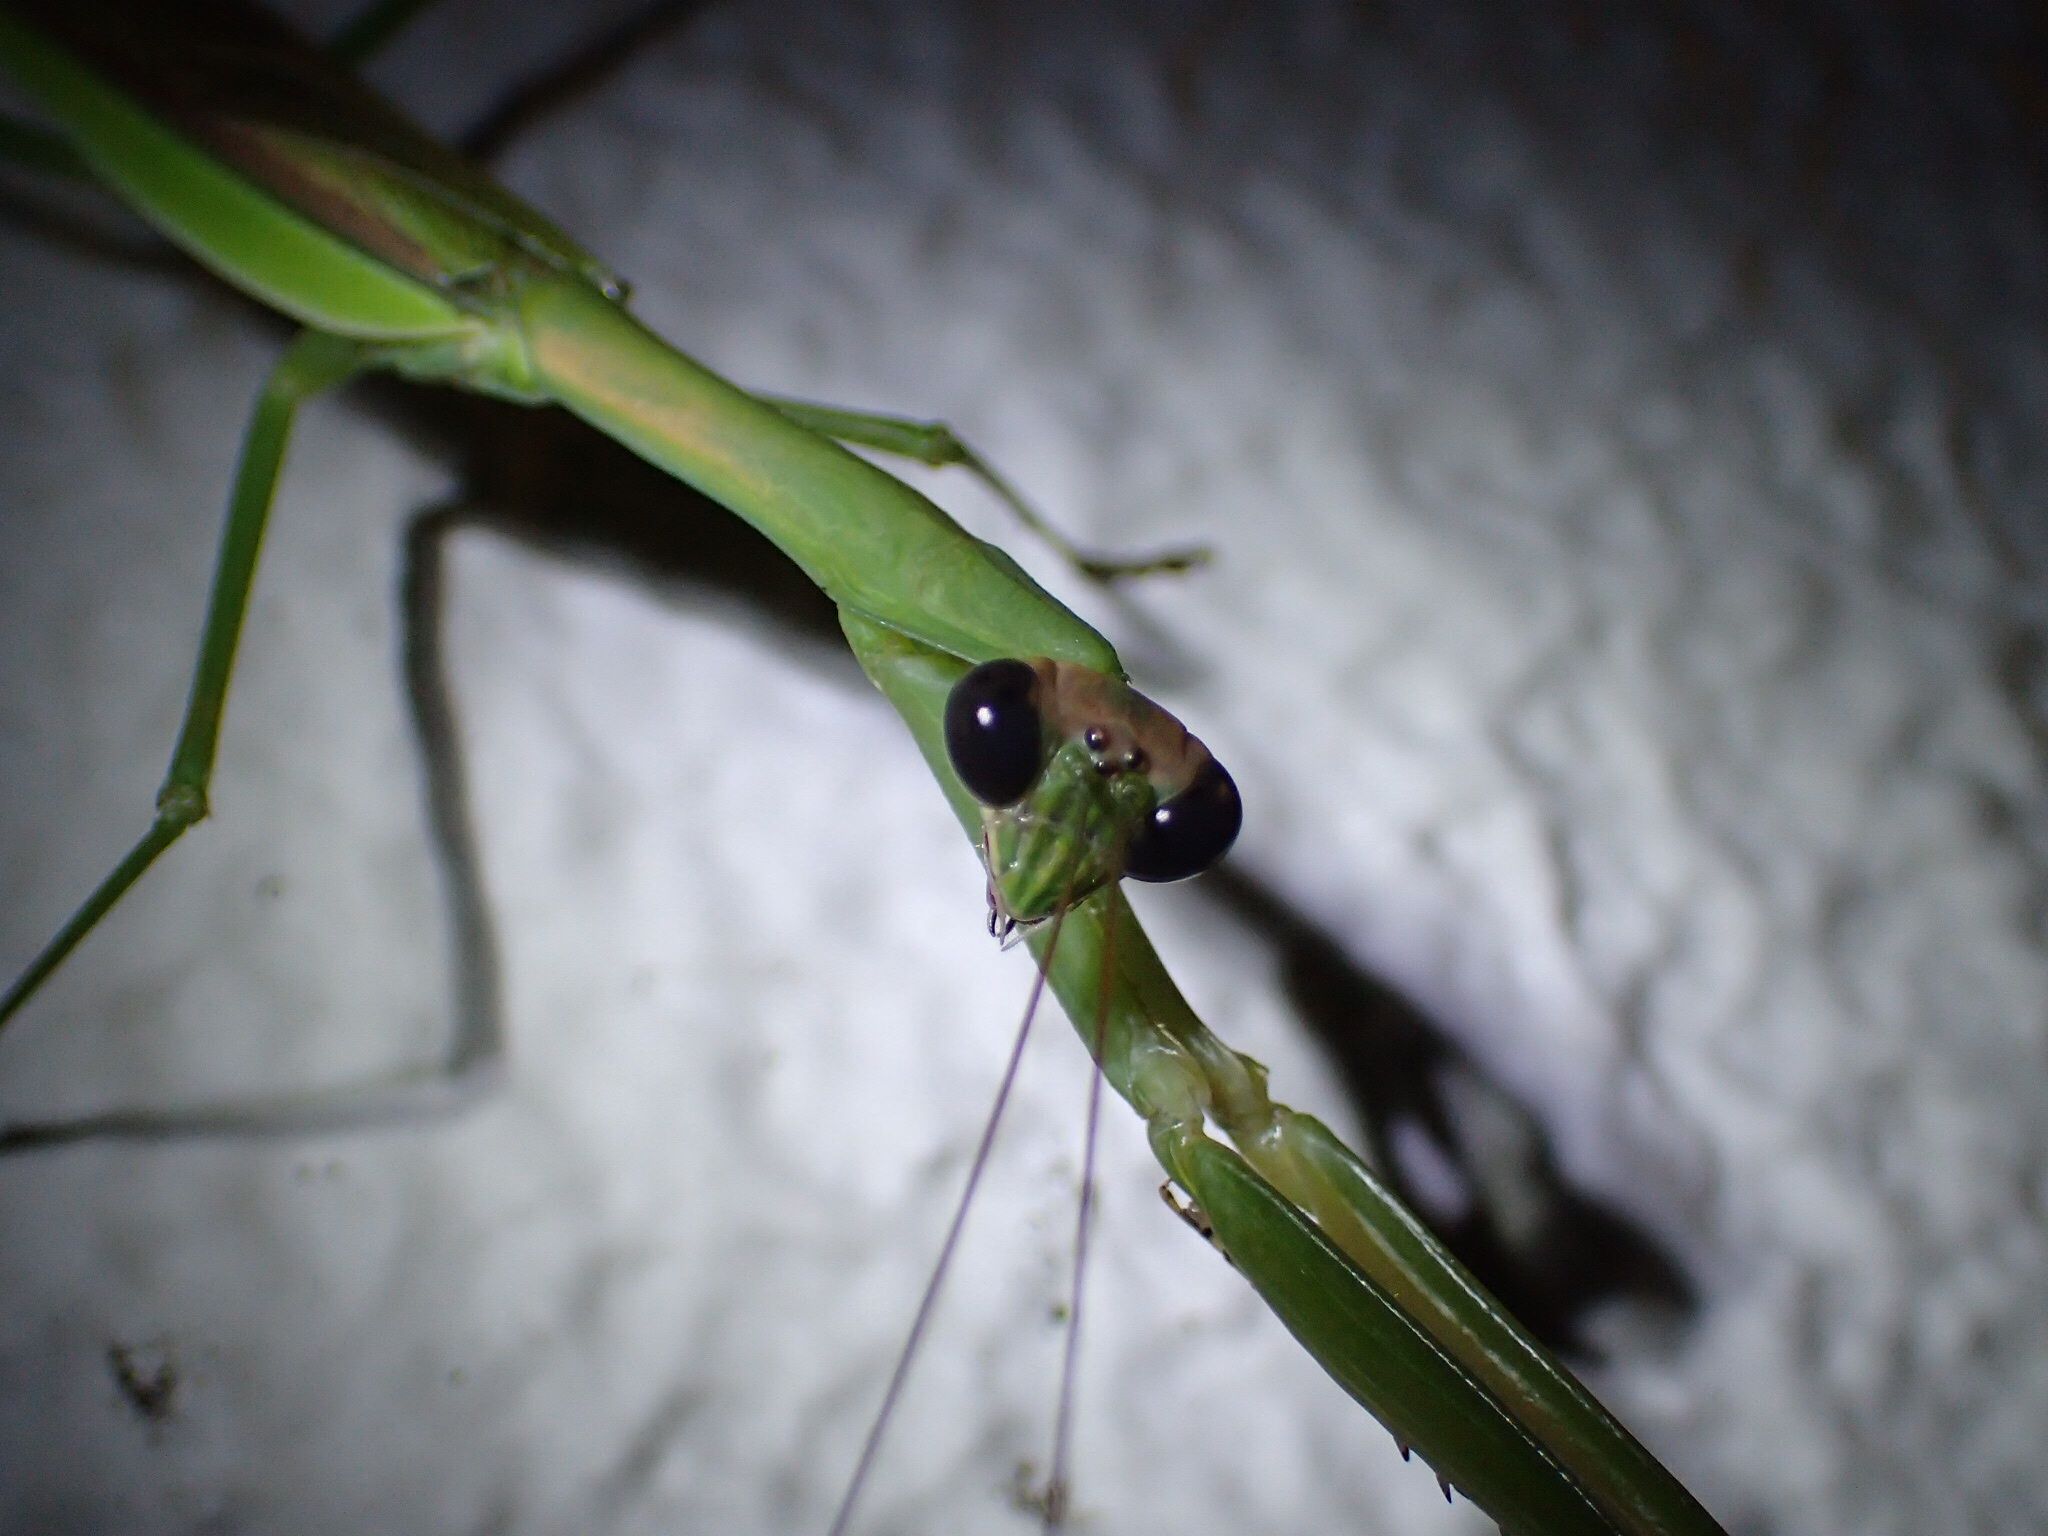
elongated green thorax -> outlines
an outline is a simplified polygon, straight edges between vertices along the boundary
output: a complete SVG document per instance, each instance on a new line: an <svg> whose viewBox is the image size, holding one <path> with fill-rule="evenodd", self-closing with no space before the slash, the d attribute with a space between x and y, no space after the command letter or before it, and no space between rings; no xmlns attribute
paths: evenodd
<svg viewBox="0 0 2048 1536"><path fill-rule="evenodd" d="M1005 553L967 533L923 496L856 455L816 435L679 353L600 291L566 278L534 276L515 298L538 387L580 417L749 521L788 554L837 603L964 661L1023 653L1063 658L1120 678L1123 670L1108 642L1025 575Z"/></svg>

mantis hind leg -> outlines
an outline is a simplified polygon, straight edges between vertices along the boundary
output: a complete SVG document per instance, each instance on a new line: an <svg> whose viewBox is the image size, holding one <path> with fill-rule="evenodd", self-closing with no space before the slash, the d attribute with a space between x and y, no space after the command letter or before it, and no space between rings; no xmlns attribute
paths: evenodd
<svg viewBox="0 0 2048 1536"><path fill-rule="evenodd" d="M500 1054L491 933L481 914L458 771L452 754L434 759L433 744L453 739L430 619L437 608L440 517L420 518L407 548L407 691L430 758L427 792L429 822L445 855L455 936L458 1007L457 1035L445 1061L399 1074L387 1082L331 1092L159 1110L118 1110L64 1120L0 1124L0 1155L100 1139L162 1140L190 1136L294 1134L401 1120L454 1101L448 1085L481 1074ZM204 816L233 664L266 524L296 412L307 400L371 365L375 359L356 343L309 331L285 353L263 388L244 438L184 718L151 825L0 998L0 1026L19 1011L167 848Z"/></svg>
<svg viewBox="0 0 2048 1536"><path fill-rule="evenodd" d="M255 1097L162 1109L124 1109L51 1122L0 1123L0 1156L91 1141L162 1141L227 1137L288 1137L410 1123L460 1110L494 1082L505 1053L496 934L486 904L441 636L445 541L477 515L464 503L430 507L414 517L405 535L401 582L404 694L422 752L427 836L436 853L448 913L454 1028L441 1058L412 1064L375 1079L315 1092Z"/></svg>
<svg viewBox="0 0 2048 1536"><path fill-rule="evenodd" d="M184 718L150 827L35 957L0 1000L0 1028L8 1022L170 845L207 814L207 797L234 660L271 505L296 412L306 400L358 372L367 362L356 343L309 331L280 360L262 390L243 441Z"/></svg>
<svg viewBox="0 0 2048 1536"><path fill-rule="evenodd" d="M1176 547L1145 556L1123 557L1091 552L1075 544L1039 513L992 465L944 423L834 407L763 394L756 397L805 428L846 445L891 455L934 468L959 467L981 483L1016 519L1084 577L1103 584L1138 576L1183 573L1209 563L1213 552L1206 546Z"/></svg>

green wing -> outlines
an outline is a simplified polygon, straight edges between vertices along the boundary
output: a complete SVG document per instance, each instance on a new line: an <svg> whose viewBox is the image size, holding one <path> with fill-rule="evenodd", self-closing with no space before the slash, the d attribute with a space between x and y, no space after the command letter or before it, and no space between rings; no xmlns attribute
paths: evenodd
<svg viewBox="0 0 2048 1536"><path fill-rule="evenodd" d="M35 30L0 19L0 51L99 174L200 260L308 323L356 336L420 337L461 331L461 312L492 300L500 273L522 261L568 274L611 296L622 291L616 277L558 227L416 128L287 25L240 0L188 0L174 7L123 0L29 0L12 6Z"/></svg>

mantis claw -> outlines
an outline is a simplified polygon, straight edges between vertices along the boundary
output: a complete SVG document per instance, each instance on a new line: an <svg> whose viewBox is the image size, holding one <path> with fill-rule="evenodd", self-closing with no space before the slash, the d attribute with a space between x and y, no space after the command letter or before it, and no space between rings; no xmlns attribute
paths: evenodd
<svg viewBox="0 0 2048 1536"><path fill-rule="evenodd" d="M1176 1191L1172 1181L1167 1179L1159 1187L1159 1193L1164 1204L1218 1253L1233 1269L1238 1266L1217 1239L1213 1225L1201 1208L1192 1198L1185 1198Z"/></svg>
<svg viewBox="0 0 2048 1536"><path fill-rule="evenodd" d="M1022 938L1023 931L1018 922L1003 911L994 882L990 880L987 891L988 912L987 929L989 936L997 941L1000 949L1007 950Z"/></svg>

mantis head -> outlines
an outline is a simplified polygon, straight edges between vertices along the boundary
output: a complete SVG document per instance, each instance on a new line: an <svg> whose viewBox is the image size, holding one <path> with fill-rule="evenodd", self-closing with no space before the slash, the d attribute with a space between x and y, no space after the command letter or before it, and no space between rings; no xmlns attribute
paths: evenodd
<svg viewBox="0 0 2048 1536"><path fill-rule="evenodd" d="M1042 658L993 660L973 668L953 687L944 720L948 755L963 784L983 805L982 849L989 876L990 930L1006 940L1018 929L1045 920L1123 875L1146 881L1176 881L1201 872L1219 860L1238 834L1243 810L1234 782L1205 746L1169 713L1119 680L1077 664Z"/></svg>

